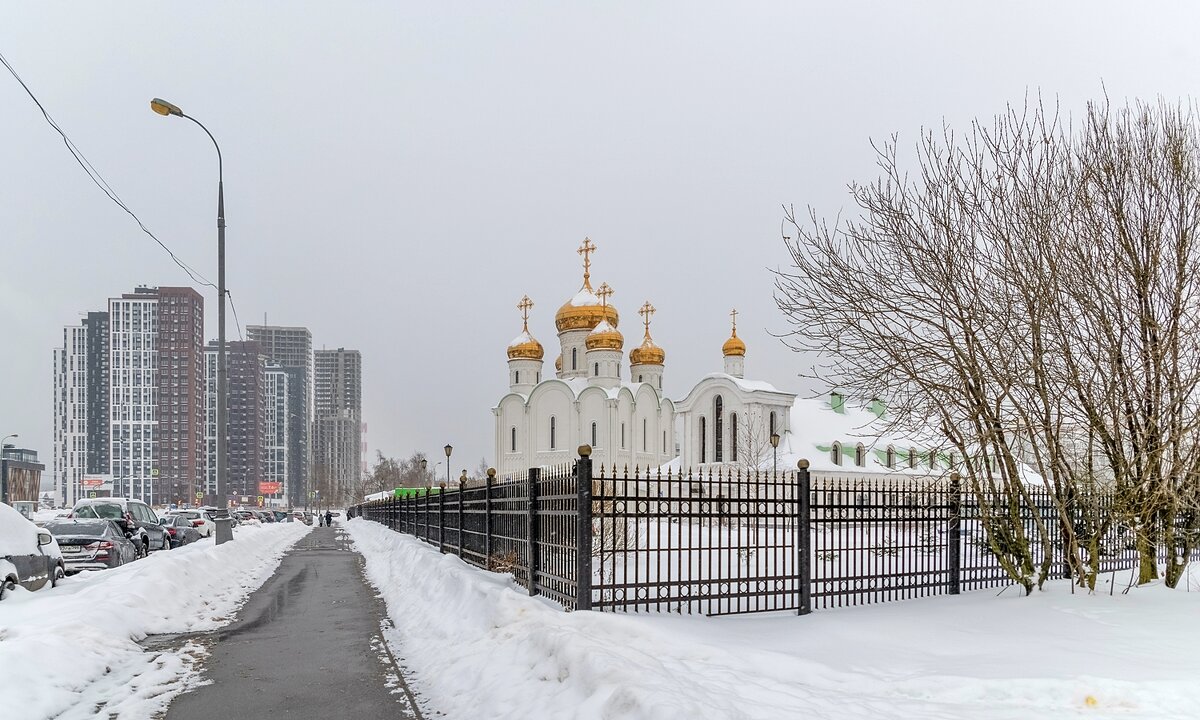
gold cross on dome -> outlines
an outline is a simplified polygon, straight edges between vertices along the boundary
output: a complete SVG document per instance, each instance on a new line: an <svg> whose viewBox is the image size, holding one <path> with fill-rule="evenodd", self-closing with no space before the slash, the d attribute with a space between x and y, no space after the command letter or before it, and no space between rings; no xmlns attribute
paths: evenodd
<svg viewBox="0 0 1200 720"><path fill-rule="evenodd" d="M649 329L651 316L656 312L656 308L647 300L641 308L639 309L638 314L642 315L644 319L645 331L645 337L650 338Z"/></svg>
<svg viewBox="0 0 1200 720"><path fill-rule="evenodd" d="M608 298L615 293L607 283L602 283L596 294L601 299L602 305L606 307Z"/></svg>
<svg viewBox="0 0 1200 720"><path fill-rule="evenodd" d="M736 335L736 318L739 312L735 309L732 309L730 313L732 320L732 330L734 335Z"/></svg>
<svg viewBox="0 0 1200 720"><path fill-rule="evenodd" d="M598 249L587 236L576 252L584 257L584 286L590 289L590 255Z"/></svg>
<svg viewBox="0 0 1200 720"><path fill-rule="evenodd" d="M521 300L516 307L522 311L523 319L524 331L528 333L528 327L527 323L530 309L535 305L526 294Z"/></svg>

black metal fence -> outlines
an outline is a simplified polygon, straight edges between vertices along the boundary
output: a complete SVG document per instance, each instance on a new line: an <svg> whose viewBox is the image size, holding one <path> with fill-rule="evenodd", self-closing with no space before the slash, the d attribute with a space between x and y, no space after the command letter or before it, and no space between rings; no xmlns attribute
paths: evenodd
<svg viewBox="0 0 1200 720"><path fill-rule="evenodd" d="M683 473L624 471L594 466L586 455L571 465L529 470L524 480L500 482L492 474L482 486L370 502L357 507L356 514L420 538L481 568L510 573L532 594L546 595L569 609L660 611L714 615L789 610L804 614L814 609L866 604L1007 585L1013 582L991 547L1004 538L989 538L984 529L984 507L952 479L823 476L804 469L779 473L722 468ZM1030 502L1019 506L1020 519L1036 557L1041 557L1039 520L1055 539L1060 523L1057 507L1046 490L1030 489ZM1106 573L1135 568L1139 558L1128 529L1113 523L1100 541L1100 568ZM1054 568L1065 568L1062 542L1051 543Z"/></svg>

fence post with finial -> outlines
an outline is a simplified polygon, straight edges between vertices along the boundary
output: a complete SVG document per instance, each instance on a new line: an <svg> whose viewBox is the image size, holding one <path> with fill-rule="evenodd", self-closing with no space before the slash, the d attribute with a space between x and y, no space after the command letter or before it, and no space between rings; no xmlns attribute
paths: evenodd
<svg viewBox="0 0 1200 720"><path fill-rule="evenodd" d="M528 594L532 596L537 594L537 574L539 565L538 538L539 531L537 511L538 501L538 484L540 476L540 469L535 467L528 470L527 481L527 556L528 560L527 585Z"/></svg>
<svg viewBox="0 0 1200 720"><path fill-rule="evenodd" d="M811 491L810 464L807 459L800 459L797 464L797 507L796 530L799 542L795 543L799 551L799 592L797 614L802 615L811 613L811 514L810 495Z"/></svg>
<svg viewBox="0 0 1200 720"><path fill-rule="evenodd" d="M492 497L496 474L495 468L488 468L485 487L484 508L484 558L485 566L488 570L492 570Z"/></svg>
<svg viewBox="0 0 1200 720"><path fill-rule="evenodd" d="M592 601L592 471L591 458L592 448L585 444L578 448L579 459L576 464L575 475L577 496L576 515L577 519L576 536L577 567L576 572L576 610L590 610Z"/></svg>
<svg viewBox="0 0 1200 720"><path fill-rule="evenodd" d="M961 588L961 477L956 471L950 474L949 500L948 507L949 512L947 540L947 554L949 594L954 595L960 594Z"/></svg>

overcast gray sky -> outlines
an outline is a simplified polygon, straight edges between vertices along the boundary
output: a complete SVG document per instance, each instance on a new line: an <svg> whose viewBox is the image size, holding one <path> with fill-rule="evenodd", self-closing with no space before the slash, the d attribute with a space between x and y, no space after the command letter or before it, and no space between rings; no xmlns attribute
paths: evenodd
<svg viewBox="0 0 1200 720"><path fill-rule="evenodd" d="M229 255L228 282L242 322L309 326L316 346L360 348L365 361L364 409L369 447L392 455L455 444L454 474L493 454L491 406L506 389L505 345L521 328L515 304L525 292L536 302L530 328L546 347L548 366L557 352L552 315L581 282L577 246L586 234L598 244L592 276L613 286L628 347L640 338L635 310L647 298L658 307L653 334L667 352L666 391L678 398L704 373L719 370L731 306L740 309L740 333L748 344L747 375L798 391L799 360L769 335L786 329L773 304L770 271L787 260L779 235L781 203L811 204L830 216L847 207L846 183L875 177L870 140L896 132L911 141L922 126L964 125L1040 89L1076 113L1105 87L1112 98L1189 96L1197 81L1200 11L1194 3L586 3L239 2L7 3L0 10L0 49L124 200L181 256L215 281L215 157L206 136L188 122L153 115L147 101L161 95L205 123L221 143L225 158ZM52 448L51 352L64 326L134 285L188 285L188 278L88 180L11 76L0 74L0 334L0 434L16 432L49 460ZM210 337L215 335L215 292L205 292Z"/></svg>

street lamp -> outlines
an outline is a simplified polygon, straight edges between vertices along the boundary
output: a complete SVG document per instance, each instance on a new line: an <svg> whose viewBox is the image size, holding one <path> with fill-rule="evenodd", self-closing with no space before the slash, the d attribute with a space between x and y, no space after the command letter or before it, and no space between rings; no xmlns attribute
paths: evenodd
<svg viewBox="0 0 1200 720"><path fill-rule="evenodd" d="M9 497L7 471L7 458L4 449L7 441L11 438L19 438L18 434L14 433L3 437L0 441L0 502L9 503Z"/></svg>
<svg viewBox="0 0 1200 720"><path fill-rule="evenodd" d="M445 454L447 459L446 463L447 477L447 487L450 483L450 466L449 459L451 456L453 449L451 445L447 444L444 448Z"/></svg>
<svg viewBox="0 0 1200 720"><path fill-rule="evenodd" d="M421 470L421 478L422 482L427 482L428 473L427 472L427 468L428 462L426 458L422 458L420 462Z"/></svg>
<svg viewBox="0 0 1200 720"><path fill-rule="evenodd" d="M780 435L777 433L771 433L770 438L770 442L773 448L773 466L774 464L773 474L777 475L777 453L780 440Z"/></svg>
<svg viewBox="0 0 1200 720"><path fill-rule="evenodd" d="M216 545L232 539L228 516L227 483L228 419L225 320L225 228L223 194L223 158L218 144L213 136L203 124L183 112L178 106L155 97L150 103L152 110L163 116L176 116L188 119L200 127L211 139L218 155L218 194L217 217L218 243L218 328L217 386L216 473L217 510L216 517Z"/></svg>

